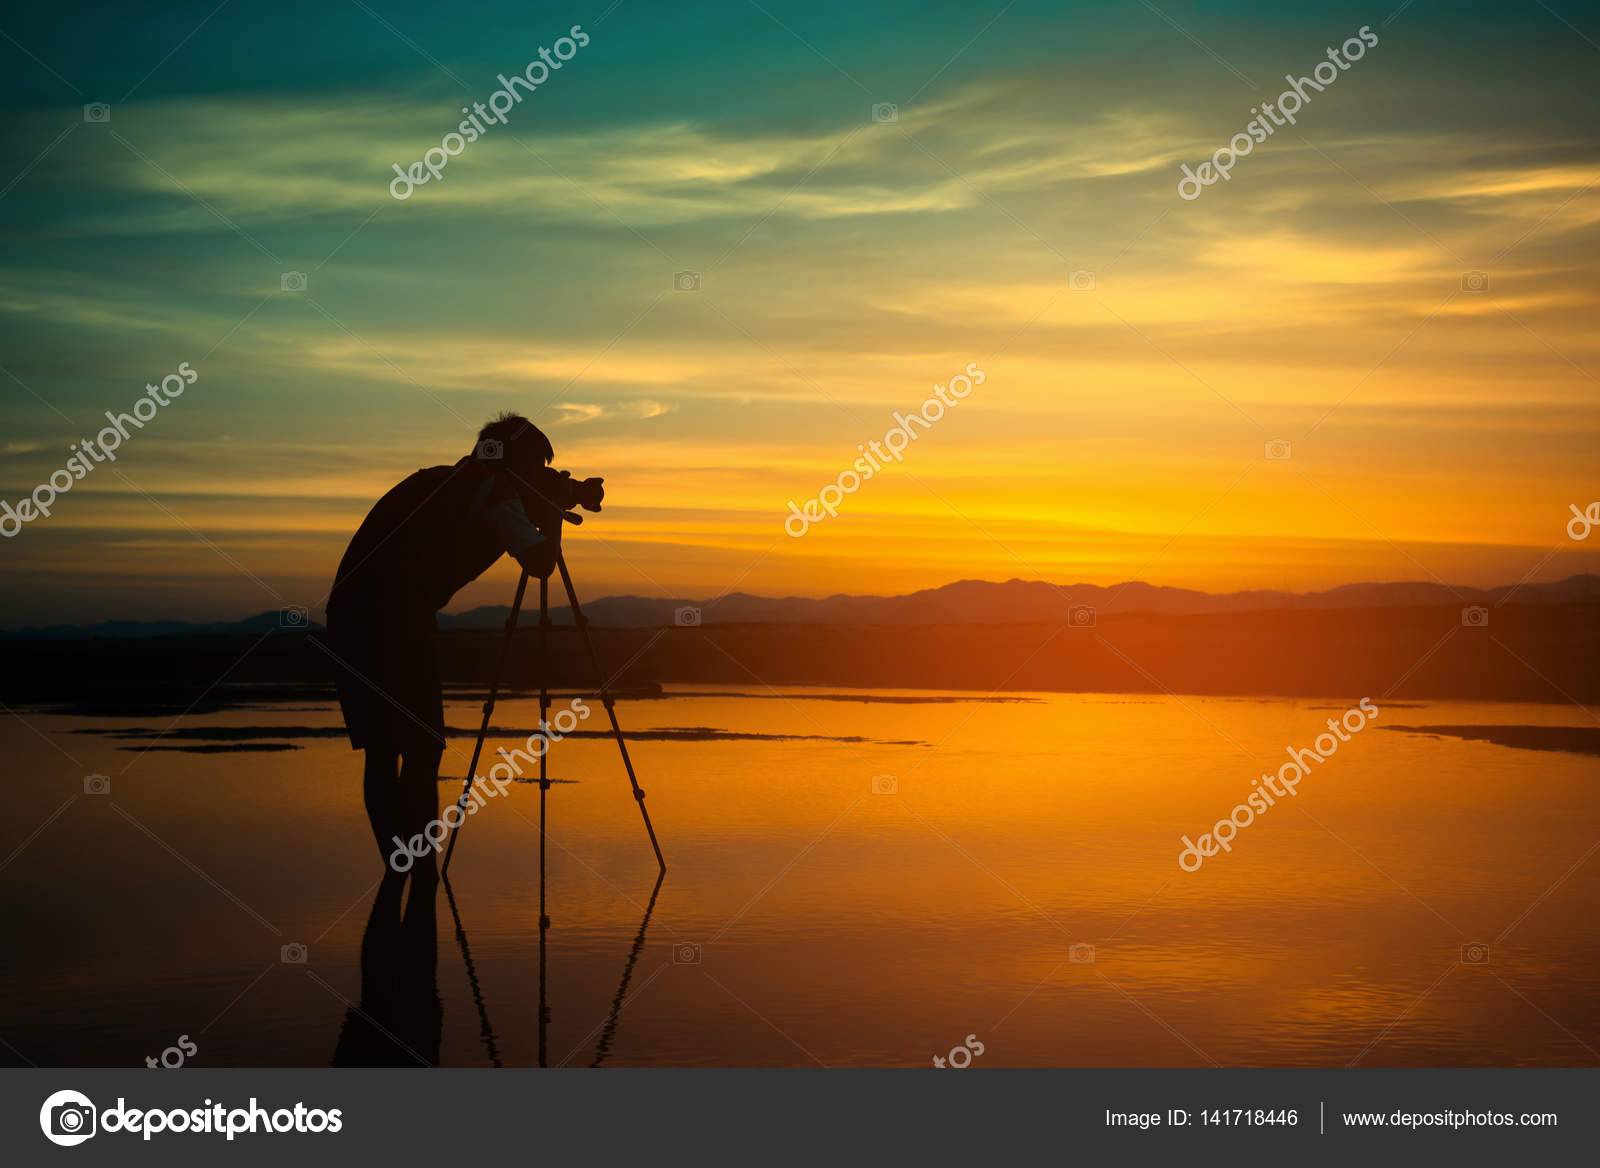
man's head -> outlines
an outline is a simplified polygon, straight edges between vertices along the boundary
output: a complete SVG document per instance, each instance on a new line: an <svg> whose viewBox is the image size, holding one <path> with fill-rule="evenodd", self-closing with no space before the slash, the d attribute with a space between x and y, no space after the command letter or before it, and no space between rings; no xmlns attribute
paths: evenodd
<svg viewBox="0 0 1600 1168"><path fill-rule="evenodd" d="M550 538L559 538L562 521L580 522L570 514L576 506L592 512L600 511L604 494L602 478L574 480L567 471L557 471L547 465L553 459L553 448L547 437L523 416L508 412L497 416L480 430L473 457L482 465L503 473L522 500L528 515Z"/></svg>
<svg viewBox="0 0 1600 1168"><path fill-rule="evenodd" d="M474 456L478 461L525 473L544 467L553 459L553 448L548 438L526 418L513 412L503 412L484 425L478 435Z"/></svg>

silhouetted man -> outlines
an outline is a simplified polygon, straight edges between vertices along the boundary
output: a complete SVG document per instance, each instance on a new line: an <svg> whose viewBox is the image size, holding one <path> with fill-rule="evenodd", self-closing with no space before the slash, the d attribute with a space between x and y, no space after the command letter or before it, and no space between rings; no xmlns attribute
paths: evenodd
<svg viewBox="0 0 1600 1168"><path fill-rule="evenodd" d="M559 553L559 519L540 528L529 515L545 515L531 487L554 455L549 439L523 416L505 413L482 427L474 453L451 465L426 468L406 478L378 501L353 537L339 567L327 607L327 642L338 664L338 696L352 748L365 751L364 799L378 849L384 857L425 829L438 815L438 767L445 743L440 682L435 645L436 614L459 589L479 576L507 552L530 573L544 579L551 573ZM432 856L414 866L418 875L434 871Z"/></svg>

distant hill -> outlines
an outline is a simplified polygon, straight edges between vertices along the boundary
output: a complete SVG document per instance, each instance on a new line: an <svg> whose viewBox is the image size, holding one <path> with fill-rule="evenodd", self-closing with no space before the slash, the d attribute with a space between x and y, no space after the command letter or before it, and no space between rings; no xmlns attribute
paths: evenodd
<svg viewBox="0 0 1600 1168"><path fill-rule="evenodd" d="M168 636L261 634L271 632L294 633L321 629L325 626L307 618L296 624L294 620L295 609L267 611L239 621L208 622L110 620L88 625L62 625L27 628L0 632L2 638L30 639L134 638Z"/></svg>
<svg viewBox="0 0 1600 1168"><path fill-rule="evenodd" d="M1099 613L1213 614L1281 610L1324 610L1445 605L1493 607L1509 594L1520 604L1600 602L1600 576L1579 575L1560 582L1480 589L1429 583L1352 584L1326 591L1303 594L1275 591L1248 591L1220 594L1134 582L1109 586L1078 584L1060 586L1041 581L965 581L894 597L839 595L822 598L771 598L735 593L706 601L628 596L607 597L585 605L585 612L594 625L619 628L653 627L676 624L679 609L696 609L703 624L756 623L850 625L930 625L1073 622L1073 608L1088 607ZM455 614L440 614L441 628L503 628L510 606L483 606ZM537 610L523 609L518 627L536 625ZM572 624L569 609L551 609L556 624Z"/></svg>
<svg viewBox="0 0 1600 1168"><path fill-rule="evenodd" d="M1219 594L1133 582L1111 586L1063 585L1016 579L1003 582L963 581L899 596L761 597L738 592L707 600L616 596L591 601L584 609L594 625L615 628L645 628L683 624L770 624L892 626L1036 623L1091 623L1075 617L1073 610L1084 606L1099 615L1146 613L1165 615L1210 615L1248 612L1342 610L1447 605L1496 607L1509 595L1516 604L1600 603L1600 576L1579 575L1559 582L1502 586L1488 590L1423 582L1351 584L1320 592L1247 591ZM65 625L0 632L2 638L112 638L306 631L323 627L312 620L301 625L283 624L276 609L237 622L107 621L91 625ZM438 617L442 629L483 629L504 627L510 606L494 604ZM536 626L538 609L523 608L518 627ZM572 625L569 608L552 609L554 623ZM699 614L680 621L677 614L685 608Z"/></svg>

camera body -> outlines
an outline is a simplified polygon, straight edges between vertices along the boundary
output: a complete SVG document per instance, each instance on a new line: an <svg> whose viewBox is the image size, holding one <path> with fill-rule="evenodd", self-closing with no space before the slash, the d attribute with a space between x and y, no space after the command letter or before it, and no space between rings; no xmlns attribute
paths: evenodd
<svg viewBox="0 0 1600 1168"><path fill-rule="evenodd" d="M583 518L575 513L576 508L598 513L604 496L603 478L596 477L580 480L573 478L570 472L549 467L539 467L515 479L529 517L549 539L559 540L562 523L580 524Z"/></svg>

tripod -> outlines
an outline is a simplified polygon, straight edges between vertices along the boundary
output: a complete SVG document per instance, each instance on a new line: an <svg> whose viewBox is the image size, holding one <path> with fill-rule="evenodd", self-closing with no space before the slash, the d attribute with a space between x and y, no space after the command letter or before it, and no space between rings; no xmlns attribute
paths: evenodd
<svg viewBox="0 0 1600 1168"><path fill-rule="evenodd" d="M607 712L612 732L661 873L665 873L666 865L645 804L645 792L640 789L615 710L615 699L611 696L563 554L557 551L556 562L575 622L596 680L599 697ZM451 833L441 870L446 873L464 822L466 809L526 591L530 574L524 569L518 583L514 603L507 620L495 675L483 707L483 717L458 805L464 814ZM540 675L540 740L545 749L539 755L540 812L541 941L548 922L542 901L545 855L546 798L552 780L548 776L548 715L550 706L548 637L550 626L548 577L539 579L540 607L539 634Z"/></svg>

